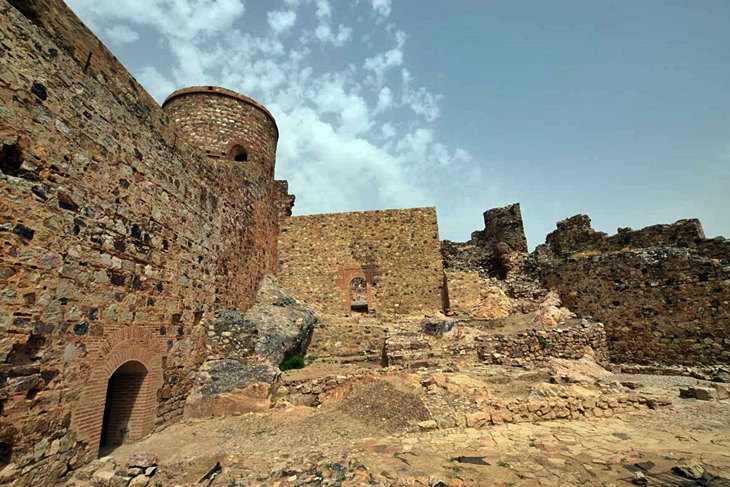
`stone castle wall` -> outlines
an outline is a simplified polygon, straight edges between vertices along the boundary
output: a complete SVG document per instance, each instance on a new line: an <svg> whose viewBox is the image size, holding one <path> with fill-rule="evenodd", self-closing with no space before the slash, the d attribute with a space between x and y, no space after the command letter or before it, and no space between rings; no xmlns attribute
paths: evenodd
<svg viewBox="0 0 730 487"><path fill-rule="evenodd" d="M278 260L276 240L276 206L257 204L272 197L274 183L258 188L234 160L208 158L190 143L186 136L61 0L0 0L0 240L0 403L0 463L12 465L2 479L22 485L48 485L69 468L74 469L98 455L107 381L122 364L135 363L134 378L119 386L139 391L129 431L112 432L130 441L179 419L195 371L204 358L204 324L217 306L245 309L253 303L256 286L264 273L275 273ZM273 167L273 146L265 149L267 178Z"/></svg>
<svg viewBox="0 0 730 487"><path fill-rule="evenodd" d="M350 281L360 276L367 281L368 309L386 314L435 313L443 308L442 296L444 277L435 207L410 209L330 214L292 217L283 221L280 240L280 280L283 286L307 304L331 313L350 313Z"/></svg>
<svg viewBox="0 0 730 487"><path fill-rule="evenodd" d="M698 220L683 220L671 225L656 225L639 230L621 229L615 237L594 232L586 215L580 215L559 223L557 230L548 236L546 245L538 248L534 254L543 283L548 287L559 291L564 306L583 316L591 316L605 324L611 361L646 364L655 362L668 365L705 365L730 363L730 241L721 238L706 240Z"/></svg>
<svg viewBox="0 0 730 487"><path fill-rule="evenodd" d="M180 129L186 141L196 146L211 160L213 169L226 169L214 177L224 177L232 197L228 205L220 210L232 215L236 225L220 229L219 247L215 251L219 265L217 293L241 297L243 309L253 304L253 294L264 273L275 273L278 259L279 209L277 201L278 189L274 180L276 146L278 138L278 129L272 116L266 108L249 98L226 89L212 86L182 88L171 94L163 104L163 109Z"/></svg>
<svg viewBox="0 0 730 487"><path fill-rule="evenodd" d="M546 361L551 357L578 360L590 352L598 363L605 362L608 358L606 336L603 323L577 322L575 321L557 329L537 329L520 332L515 335L508 335L498 334L483 339L483 343L478 350L479 359L484 362L492 364L522 365L530 363L538 363Z"/></svg>

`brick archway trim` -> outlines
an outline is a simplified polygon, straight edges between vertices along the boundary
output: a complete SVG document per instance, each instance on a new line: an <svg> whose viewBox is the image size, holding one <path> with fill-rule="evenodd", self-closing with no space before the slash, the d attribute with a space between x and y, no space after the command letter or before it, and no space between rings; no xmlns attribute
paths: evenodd
<svg viewBox="0 0 730 487"><path fill-rule="evenodd" d="M359 266L357 267L343 268L337 274L335 278L335 282L342 292L342 307L345 314L350 313L351 299L350 282L357 277L364 279L366 283L367 299L369 309L376 309L375 294L372 284L378 269L374 266Z"/></svg>
<svg viewBox="0 0 730 487"><path fill-rule="evenodd" d="M108 336L94 354L91 373L82 392L81 399L73 414L73 423L78 435L79 440L87 442L89 448L96 454L100 445L107 388L109 379L119 367L128 362L135 361L143 364L147 371L142 387L135 402L130 424L129 440L140 440L153 431L155 423L155 414L158 390L163 384L162 358L164 354L164 344L152 339L151 333L147 330L137 327L127 327Z"/></svg>

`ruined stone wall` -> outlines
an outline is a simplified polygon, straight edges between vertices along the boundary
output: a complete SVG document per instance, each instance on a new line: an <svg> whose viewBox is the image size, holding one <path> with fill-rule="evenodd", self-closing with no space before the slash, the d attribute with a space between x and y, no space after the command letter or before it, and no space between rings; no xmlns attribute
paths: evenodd
<svg viewBox="0 0 730 487"><path fill-rule="evenodd" d="M602 323L574 322L567 326L557 329L537 329L520 332L515 335L505 335L499 334L487 337L478 349L479 360L493 364L521 365L529 363L540 363L552 357L578 360L590 351L597 362L604 362L608 360L606 334Z"/></svg>
<svg viewBox="0 0 730 487"><path fill-rule="evenodd" d="M673 224L666 224L654 225L637 230L633 230L629 228L619 228L616 235L610 236L602 232L593 231L590 218L586 215L577 215L556 223L557 229L546 236L546 244L553 253L560 256L568 256L574 253L582 253L616 251L628 248L643 248L659 246L692 247L706 240L701 224L697 219L681 220Z"/></svg>
<svg viewBox="0 0 730 487"><path fill-rule="evenodd" d="M605 324L611 360L618 362L648 364L656 362L671 365L730 364L730 242L721 238L706 241L698 220L683 220L671 225L657 225L634 231L623 229L611 237L592 231L588 217L581 215L564 221L548 238L548 244L534 252L544 285L559 291L564 306L583 316L591 316Z"/></svg>
<svg viewBox="0 0 730 487"><path fill-rule="evenodd" d="M470 316L474 309L475 305L480 301L482 282L477 272L469 272L451 271L446 273L447 286L449 294L449 311L456 316Z"/></svg>
<svg viewBox="0 0 730 487"><path fill-rule="evenodd" d="M0 447L2 464L11 464L2 480L27 485L49 485L68 468L74 469L97 455L108 378L124 363L139 362L147 372L137 398L140 413L132 419L141 436L180 418L192 375L205 356L203 323L218 305L243 309L251 305L260 276L276 271L275 210L251 213L245 174L230 160L211 161L188 143L187 138L86 27L59 0L0 0L0 237L3 243L0 249ZM269 198L274 184L258 193L261 199Z"/></svg>
<svg viewBox="0 0 730 487"><path fill-rule="evenodd" d="M288 181L284 180L276 180L274 183L274 201L278 210L279 218L280 222L287 218L292 216L293 209L295 202L295 196L289 193Z"/></svg>
<svg viewBox="0 0 730 487"><path fill-rule="evenodd" d="M387 314L432 313L442 309L443 268L435 207L410 209L331 214L292 217L283 222L280 240L280 279L283 286L307 304L331 313L350 313L350 300L349 285L354 278L361 277L367 281L368 309Z"/></svg>
<svg viewBox="0 0 730 487"><path fill-rule="evenodd" d="M527 254L527 243L524 231L520 205L516 203L508 206L490 209L483 213L485 229L473 232L469 241L462 243L445 240L442 244L442 251L445 268L450 271L475 271L486 277L498 277L502 279L513 269L522 256Z"/></svg>

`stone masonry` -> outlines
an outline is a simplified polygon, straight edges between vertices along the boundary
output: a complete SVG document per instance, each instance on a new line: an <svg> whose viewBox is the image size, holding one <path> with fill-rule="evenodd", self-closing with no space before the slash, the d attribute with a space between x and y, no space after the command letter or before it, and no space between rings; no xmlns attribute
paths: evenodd
<svg viewBox="0 0 730 487"><path fill-rule="evenodd" d="M707 240L698 220L682 220L670 225L655 225L640 230L620 229L616 235L610 236L594 231L587 216L579 215L558 223L558 229L547 237L546 245L538 247L533 255L541 279L547 287L558 290L565 306L577 313L595 318L605 324L611 361L627 363L677 365L706 365L730 363L730 241L720 238Z"/></svg>
<svg viewBox="0 0 730 487"><path fill-rule="evenodd" d="M387 314L434 313L443 308L443 293L444 277L435 207L411 209L329 214L291 217L282 222L280 245L281 266L280 279L283 286L304 302L321 310L337 314L350 313L350 284L356 277L366 280L368 309Z"/></svg>
<svg viewBox="0 0 730 487"><path fill-rule="evenodd" d="M1 480L22 485L49 485L65 472L96 458L100 446L136 440L179 419L195 373L205 357L205 323L219 306L244 310L251 306L261 276L277 271L278 210L274 200L274 160L278 134L274 121L264 108L247 98L221 89L204 87L176 93L163 111L113 56L60 0L0 0L0 237L3 243L0 253L0 468L10 463L14 466ZM225 122L228 130L198 140L202 126ZM203 110L217 104L224 112Z"/></svg>
<svg viewBox="0 0 730 487"><path fill-rule="evenodd" d="M282 286L307 305L332 314L432 315L450 309L448 283L452 283L453 313L466 316L496 303L527 314L552 289L573 312L600 320L606 327L585 327L571 331L526 332L515 341L497 339L483 350L533 362L552 353L573 358L589 347L600 357L624 363L698 365L730 363L730 240L706 239L697 219L637 230L621 229L612 237L593 230L584 214L566 220L528 257L519 204L485 211L485 227L465 243L440 242L435 207L291 217L294 200L285 181L274 181L278 127L266 108L244 95L209 85L176 90L160 107L61 0L0 0L0 478L0 484L26 487L55 484L63 476L96 458L105 448L136 441L179 420L202 365L215 349L215 313L223 309L240 314L250 311L263 276L278 274ZM276 364L284 355L304 353L315 317L307 311L307 320L291 319L301 336L296 347L283 347L265 370L269 387L280 376ZM241 357L225 356L232 377L240 375ZM489 422L508 420L491 411ZM262 343L273 335L262 325Z"/></svg>

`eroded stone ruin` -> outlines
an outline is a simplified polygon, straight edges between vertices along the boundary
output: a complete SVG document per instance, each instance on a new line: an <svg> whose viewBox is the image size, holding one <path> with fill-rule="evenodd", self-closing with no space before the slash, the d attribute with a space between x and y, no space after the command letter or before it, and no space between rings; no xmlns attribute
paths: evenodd
<svg viewBox="0 0 730 487"><path fill-rule="evenodd" d="M654 391L642 392L636 381L612 381L612 372L649 372L711 380L682 387L682 397L717 400L716 415L728 410L726 382L730 381L730 242L722 237L707 240L697 219L633 230L621 228L613 237L593 230L585 214L564 220L533 253L528 253L519 204L485 212L485 226L464 243L440 241L435 207L292 217L293 198L286 182L273 179L278 128L269 110L252 99L221 87L201 86L178 90L159 107L118 61L60 0L0 0L0 280L0 485L147 485L154 475L172 483L189 481L202 467L193 460L166 466L153 454L134 457L126 464L104 454L163 437L170 426L213 416L292 419L302 414L316 422L318 405L334 419L318 423L324 431L340 417L348 417L347 441L382 433L407 453L426 435L469 433L453 444L490 443L479 435L498 425L603 417L664 408L677 399ZM275 453L263 451L258 479L267 486L282 478L323 482L322 458L301 460L310 469L266 464ZM325 470L335 479L389 486L423 475L377 473L351 459L347 467L331 461ZM235 456L210 455L217 468L204 467L211 482L222 471L232 483L246 472ZM308 367L282 374L280 364L295 357ZM472 485L455 469L448 485ZM256 446L266 428L253 431L250 444ZM249 465L257 452L246 450Z"/></svg>

